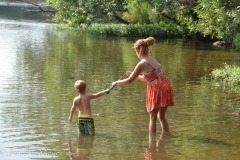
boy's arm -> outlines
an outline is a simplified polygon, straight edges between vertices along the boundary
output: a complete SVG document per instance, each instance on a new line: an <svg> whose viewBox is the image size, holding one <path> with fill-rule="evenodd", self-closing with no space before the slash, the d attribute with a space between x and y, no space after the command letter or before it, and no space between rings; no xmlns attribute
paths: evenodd
<svg viewBox="0 0 240 160"><path fill-rule="evenodd" d="M103 95L109 91L109 89L107 89L102 91L101 91L97 93L93 94L90 95L90 98L95 98L99 97Z"/></svg>
<svg viewBox="0 0 240 160"><path fill-rule="evenodd" d="M74 113L77 106L74 98L73 103L73 104L70 111L70 115L68 119L71 123L72 122L72 118Z"/></svg>

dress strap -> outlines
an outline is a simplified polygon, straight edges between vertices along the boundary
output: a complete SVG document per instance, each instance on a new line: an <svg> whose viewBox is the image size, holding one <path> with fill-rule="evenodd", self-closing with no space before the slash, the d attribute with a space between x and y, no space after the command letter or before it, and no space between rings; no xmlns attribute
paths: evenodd
<svg viewBox="0 0 240 160"><path fill-rule="evenodd" d="M145 61L143 62L145 63L151 67L152 69L156 69L154 67Z"/></svg>

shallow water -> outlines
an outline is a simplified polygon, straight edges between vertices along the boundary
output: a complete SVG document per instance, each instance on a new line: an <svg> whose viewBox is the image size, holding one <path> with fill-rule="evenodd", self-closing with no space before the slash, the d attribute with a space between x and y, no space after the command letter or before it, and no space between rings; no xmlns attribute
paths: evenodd
<svg viewBox="0 0 240 160"><path fill-rule="evenodd" d="M121 77L127 69L132 71L138 60L131 46L138 38L102 37L80 33L75 31L64 31L54 29L51 24L40 22L36 19L8 18L4 15L0 20L0 145L0 159L68 159L72 156L77 157L86 156L96 160L107 159L149 159L149 151L154 159L197 159L240 159L240 140L239 136L240 126L240 117L234 114L239 108L240 96L232 91L226 89L213 86L208 76L204 79L213 69L222 67L223 63L240 65L239 54L230 47L222 48L217 48L208 43L178 39L157 39L152 51L154 56L160 61L166 74L169 78L173 86L176 106L169 108L167 113L171 134L159 141L161 132L159 124L156 137L152 137L150 150L149 145L148 125L149 117L145 107L145 90L146 84L136 81L132 85L119 86L113 89L111 93L92 101L93 113L100 113L99 117L95 116L96 135L93 139L78 139L76 127L77 113L72 124L67 121L73 98L77 95L72 86L77 79L84 79L88 84L89 93L96 92L110 87L111 83ZM77 155L78 141L81 146Z"/></svg>

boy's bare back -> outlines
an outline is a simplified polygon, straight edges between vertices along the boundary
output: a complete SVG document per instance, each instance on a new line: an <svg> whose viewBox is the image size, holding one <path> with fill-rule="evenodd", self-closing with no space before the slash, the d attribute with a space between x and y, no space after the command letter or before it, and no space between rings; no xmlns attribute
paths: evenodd
<svg viewBox="0 0 240 160"><path fill-rule="evenodd" d="M88 115L92 115L91 105L90 103L91 97L90 99L91 95L83 94L78 94L80 95L74 98L74 103L78 108L78 114L81 115L81 114Z"/></svg>
<svg viewBox="0 0 240 160"><path fill-rule="evenodd" d="M70 115L68 119L71 123L73 115L77 107L79 115L88 115L92 116L91 102L90 104L91 99L99 97L103 95L109 91L109 89L101 91L97 93L93 94L87 94L87 90L86 83L84 81L80 80L77 80L74 86L76 90L79 94L80 95L74 98L72 107L70 111Z"/></svg>

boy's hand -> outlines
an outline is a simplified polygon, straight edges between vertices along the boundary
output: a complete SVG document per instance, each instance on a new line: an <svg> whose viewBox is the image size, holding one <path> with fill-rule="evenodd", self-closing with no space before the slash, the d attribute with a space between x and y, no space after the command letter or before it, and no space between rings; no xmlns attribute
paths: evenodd
<svg viewBox="0 0 240 160"><path fill-rule="evenodd" d="M72 118L70 116L68 119L69 122L72 122Z"/></svg>
<svg viewBox="0 0 240 160"><path fill-rule="evenodd" d="M108 94L109 94L112 88L110 89L105 90L105 93Z"/></svg>

